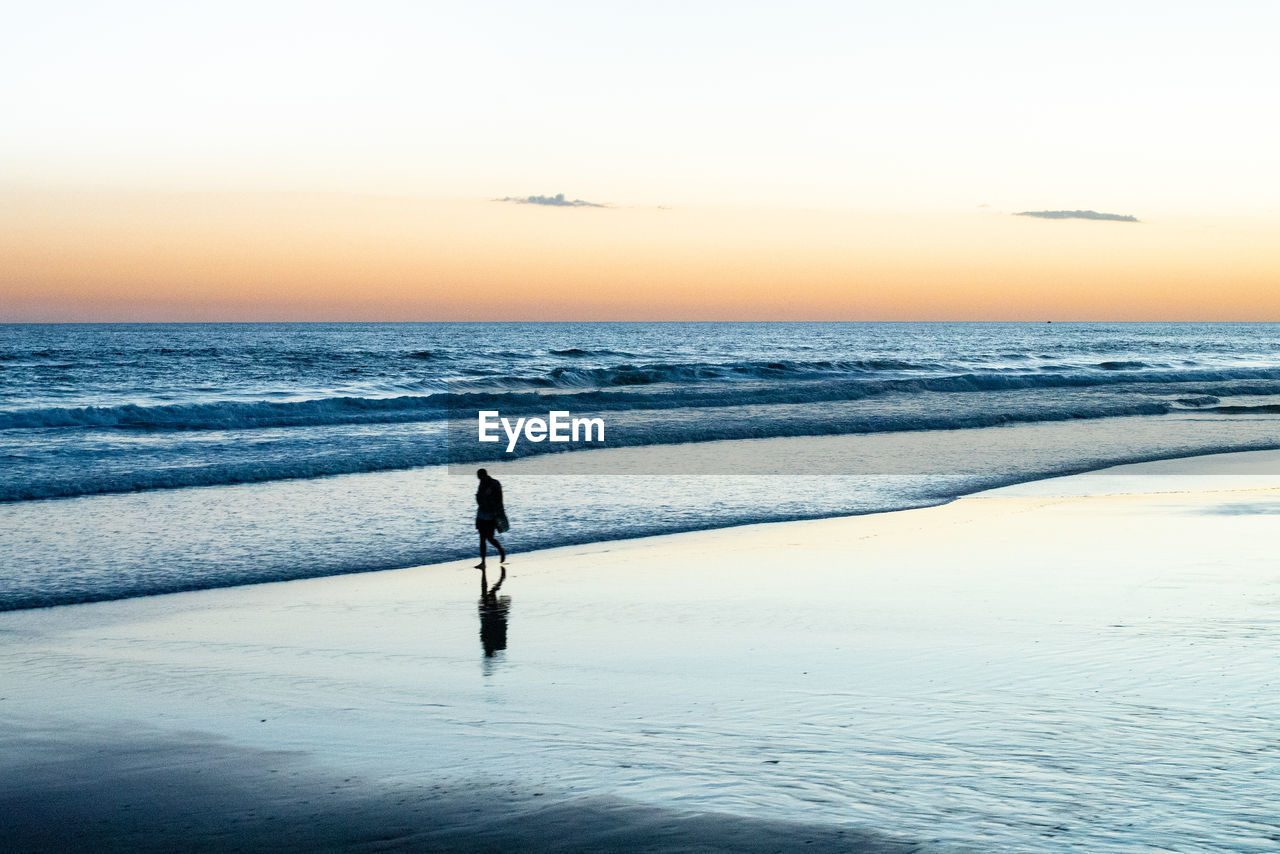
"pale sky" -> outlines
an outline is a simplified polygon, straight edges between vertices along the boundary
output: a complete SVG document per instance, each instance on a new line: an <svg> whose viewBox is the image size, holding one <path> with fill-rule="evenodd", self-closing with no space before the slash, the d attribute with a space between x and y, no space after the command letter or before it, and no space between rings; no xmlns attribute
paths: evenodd
<svg viewBox="0 0 1280 854"><path fill-rule="evenodd" d="M145 280L159 288L206 281L201 311L217 314L219 273L238 295L223 313L251 317L254 288L267 288L277 270L208 247L231 238L209 230L210 209L234 220L235 200L305 193L333 212L326 239L391 221L362 219L372 197L399 195L437 210L456 203L478 235L488 235L491 251L555 233L565 257L538 256L533 272L553 290L555 269L582 271L583 255L607 289L611 263L616 269L641 267L674 293L711 277L729 281L741 263L721 236L727 224L751 222L747 245L776 242L776 273L809 294L813 257L831 259L822 276L855 275L868 264L906 290L919 285L919 254L938 250L935 276L969 252L953 238L971 232L1005 274L982 287L1060 285L1064 271L1102 265L1099 274L1120 286L1164 273L1153 246L1203 247L1189 263L1206 272L1244 263L1241 297L1280 283L1280 2L48 2L11 7L0 32L0 308L15 319L95 313L110 302L110 317L146 312ZM378 267L388 253L410 253L398 288L417 281L412 313L431 312L433 288L446 312L483 316L493 306L444 299L449 287L510 289L529 271L530 257L500 272L486 259L484 276L463 262L486 238L467 236L460 256L435 236L353 242ZM258 222L259 202L242 201L243 227L276 232L282 252L299 252L297 270L318 265L303 217L277 213ZM1027 278L1036 262L1010 272L1010 247L1064 237L1064 251L1110 252ZM881 216L901 229L869 256L870 248L842 254L847 217ZM1135 215L1141 222L1018 221L1006 215L1025 210L1079 210ZM496 198L562 193L612 208L536 208L489 201ZM647 210L653 218L676 212L685 231L663 239L664 226L622 212ZM91 247L112 240L138 241L127 263ZM831 239L802 249L787 236L803 226ZM117 193L132 212L129 232L101 195ZM574 315L574 293L555 293L547 304ZM454 269L454 278L425 280L416 270ZM751 314L752 306L725 303L724 317ZM1249 303L1280 320L1280 302ZM705 253L693 267L660 261ZM974 303L970 315L989 313L999 300ZM145 248L162 239L153 268ZM112 300L129 281L131 302ZM299 291L298 316L313 316Z"/></svg>

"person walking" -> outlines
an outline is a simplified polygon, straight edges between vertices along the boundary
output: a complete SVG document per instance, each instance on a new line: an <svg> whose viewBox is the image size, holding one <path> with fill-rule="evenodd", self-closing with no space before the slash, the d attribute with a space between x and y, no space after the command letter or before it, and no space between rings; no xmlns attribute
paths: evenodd
<svg viewBox="0 0 1280 854"><path fill-rule="evenodd" d="M479 533L480 562L475 567L482 570L486 569L487 543L491 543L497 548L500 558L500 563L505 563L507 558L504 548L496 538L495 533L506 531L508 527L506 518L501 483L496 479L491 477L485 469L478 469L477 474L479 485L476 495L477 508L475 526Z"/></svg>

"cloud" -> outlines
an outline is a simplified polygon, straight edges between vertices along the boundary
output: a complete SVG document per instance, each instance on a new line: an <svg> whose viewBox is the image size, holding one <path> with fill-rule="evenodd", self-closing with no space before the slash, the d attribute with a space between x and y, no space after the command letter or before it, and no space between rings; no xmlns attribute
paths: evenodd
<svg viewBox="0 0 1280 854"><path fill-rule="evenodd" d="M562 192L553 196L532 195L525 197L506 197L498 201L513 202L519 204L531 204L556 207L606 207L606 205L577 199L573 200L567 200Z"/></svg>
<svg viewBox="0 0 1280 854"><path fill-rule="evenodd" d="M1141 222L1137 218L1131 215L1125 215L1099 212L1091 210L1062 210L1052 211L1047 210L1043 211L1029 211L1019 212L1014 215L1048 219L1077 219L1126 222Z"/></svg>

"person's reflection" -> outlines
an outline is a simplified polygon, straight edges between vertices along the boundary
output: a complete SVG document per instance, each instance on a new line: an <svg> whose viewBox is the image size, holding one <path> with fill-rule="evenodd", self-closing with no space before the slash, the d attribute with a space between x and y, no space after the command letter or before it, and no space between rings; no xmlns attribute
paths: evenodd
<svg viewBox="0 0 1280 854"><path fill-rule="evenodd" d="M510 605L510 596L498 596L498 592L506 578L506 570L503 566L499 580L490 588L487 582L486 572L482 569L481 578L481 596L479 600L480 636L486 659L492 659L497 652L507 650L508 617Z"/></svg>

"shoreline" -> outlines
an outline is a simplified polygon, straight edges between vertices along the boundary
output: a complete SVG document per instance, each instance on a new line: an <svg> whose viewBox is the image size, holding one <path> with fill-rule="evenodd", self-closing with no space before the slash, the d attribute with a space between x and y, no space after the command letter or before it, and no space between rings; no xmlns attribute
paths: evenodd
<svg viewBox="0 0 1280 854"><path fill-rule="evenodd" d="M1280 506L1280 477L1251 475L1259 458L1231 455L1126 467L1101 481L1095 473L1011 486L912 511L735 527L516 554L498 593L484 598L470 561L0 614L5 744L0 802L19 850L50 851L91 841L102 850L264 850L287 843L310 850L593 850L625 838L639 850L782 850L799 835L828 851L1144 850L1173 842L1252 851L1280 831L1268 807L1280 794L1280 782L1257 776L1280 712L1266 687L1274 674L1273 546ZM45 803L74 818L58 824Z"/></svg>
<svg viewBox="0 0 1280 854"><path fill-rule="evenodd" d="M1143 471L1155 473L1163 462L1184 467L1194 461L1244 455L1259 460L1258 470L1280 475L1280 448L1266 448L1221 452L1213 450L1181 455L1137 458L1129 462L1084 463L1052 472L1021 472L990 482L967 485L965 491L933 495L913 495L910 491L884 506L873 504L885 498L875 494L875 485L868 485L871 506L864 509L846 508L821 512L799 510L792 495L791 511L773 518L734 518L731 512L729 521L713 522L710 518L676 524L664 530L648 530L641 524L638 530L623 530L619 536L602 538L590 534L557 542L554 537L536 533L523 554L532 554L554 548L573 548L598 544L623 543L651 538L709 531L742 529L757 525L858 517L941 506L998 489L1083 476L1105 476L1108 472L1132 466L1146 467ZM390 477L395 489L413 489L412 484L424 470L412 469L389 472L331 476L298 480L272 481L256 484L226 484L181 489L44 499L8 504L9 511L18 515L9 520L18 530L29 529L31 538L41 527L82 525L111 526L111 509L129 514L140 525L157 513L167 513L175 507L164 499L169 498L184 508L178 515L197 525L206 524L199 519L215 513L224 516L229 508L221 508L222 498L206 497L206 491L281 488L289 498L284 504L320 498L335 491L343 478ZM391 571L468 560L475 545L451 549L460 556L420 561L390 561L357 568L341 567L313 573L256 573L245 566L233 567L236 574L245 577L229 583L217 577L216 552L219 547L216 528L199 532L198 545L204 550L191 581L151 582L156 589L135 591L129 588L115 592L97 588L76 589L94 583L90 577L77 578L68 593L54 588L46 592L7 592L11 599L0 605L0 613L98 603L223 589L260 584ZM843 440L892 441L890 433L868 437L808 437L752 440L794 459L804 447L809 449L811 465L830 449L839 449ZM548 461L541 456L508 463L501 475L523 482L527 489L536 486ZM576 452L574 456L589 459L627 459L633 450L626 448ZM742 440L723 440L676 448L676 453L699 455L702 445L723 446L740 455ZM136 576L138 567L125 561L95 570L100 577L109 570L124 578ZM81 501L110 503L82 519L77 513ZM134 558L158 560L179 558L175 553L145 551ZM470 469L461 481L453 472L444 477L451 488L471 483ZM459 523L460 542L469 540L472 532L468 524ZM53 570L46 566L50 556L42 555L35 571L47 573ZM46 518L38 511L47 504L55 504L53 517ZM522 524L522 532L542 530L545 526L535 519L532 529ZM255 542L232 543L233 551L240 552ZM451 498L458 501L469 500L465 487ZM273 506L282 505L279 497L271 499ZM270 542L259 542L256 546L268 549ZM340 520L334 517L330 524L341 526ZM22 538L7 545L17 548ZM1012 430L1039 429L1015 426Z"/></svg>

